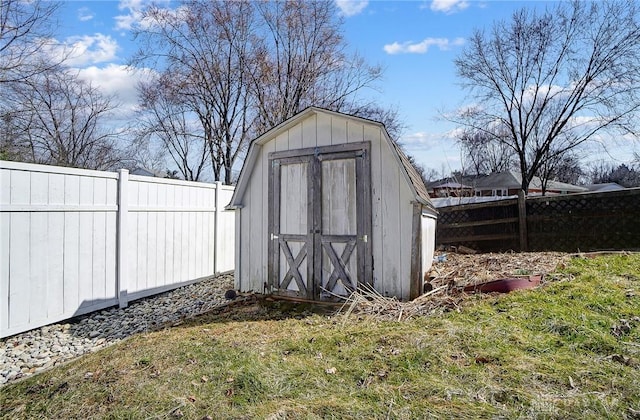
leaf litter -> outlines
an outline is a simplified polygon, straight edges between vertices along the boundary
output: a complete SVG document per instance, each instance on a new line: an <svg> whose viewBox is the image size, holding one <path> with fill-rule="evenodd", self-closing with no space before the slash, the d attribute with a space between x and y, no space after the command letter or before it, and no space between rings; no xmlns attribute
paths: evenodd
<svg viewBox="0 0 640 420"><path fill-rule="evenodd" d="M520 253L463 254L459 253L441 253L435 256L432 267L425 277L425 293L410 301L401 301L394 297L386 297L370 286L361 287L346 298L340 311L346 321L351 315L371 317L381 320L394 320L398 321L437 314L458 309L460 305L469 295L463 291L465 286L474 285L498 279L524 275L541 275L549 281L550 277L546 276L565 266L571 258L571 254L552 252Z"/></svg>

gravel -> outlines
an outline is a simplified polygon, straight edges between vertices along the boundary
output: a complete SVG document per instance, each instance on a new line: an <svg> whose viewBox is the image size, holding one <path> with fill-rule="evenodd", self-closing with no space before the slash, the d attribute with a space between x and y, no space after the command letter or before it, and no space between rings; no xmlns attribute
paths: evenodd
<svg viewBox="0 0 640 420"><path fill-rule="evenodd" d="M131 302L127 308L110 308L72 319L61 323L49 325L0 340L0 386L12 381L41 372L61 363L116 343L132 335L155 330L178 323L183 320L204 313L227 302L225 292L233 288L233 277L230 273L217 276L161 294Z"/></svg>

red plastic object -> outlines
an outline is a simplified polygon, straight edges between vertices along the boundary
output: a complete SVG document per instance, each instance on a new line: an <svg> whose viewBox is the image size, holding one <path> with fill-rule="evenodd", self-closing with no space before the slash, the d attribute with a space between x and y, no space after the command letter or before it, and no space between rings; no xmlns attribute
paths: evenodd
<svg viewBox="0 0 640 420"><path fill-rule="evenodd" d="M538 274L538 275L523 276L519 277L499 279L479 284L466 286L463 290L466 292L475 292L490 293L492 292L507 293L514 290L529 289L539 286L543 275Z"/></svg>

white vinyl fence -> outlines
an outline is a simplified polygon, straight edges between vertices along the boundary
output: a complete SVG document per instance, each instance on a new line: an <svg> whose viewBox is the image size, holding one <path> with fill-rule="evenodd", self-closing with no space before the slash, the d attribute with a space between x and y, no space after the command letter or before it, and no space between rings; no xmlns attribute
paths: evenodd
<svg viewBox="0 0 640 420"><path fill-rule="evenodd" d="M126 306L128 301L169 290L217 273L234 270L235 212L223 210L233 194L233 187L130 175L125 169L117 173L74 169L0 161L0 338L115 305Z"/></svg>

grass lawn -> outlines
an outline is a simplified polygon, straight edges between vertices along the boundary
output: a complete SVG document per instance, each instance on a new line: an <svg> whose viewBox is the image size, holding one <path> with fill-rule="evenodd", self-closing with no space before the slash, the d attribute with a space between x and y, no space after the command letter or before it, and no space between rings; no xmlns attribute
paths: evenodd
<svg viewBox="0 0 640 420"><path fill-rule="evenodd" d="M312 313L309 307L267 302L242 306L197 318L180 326L135 337L23 381L0 388L0 415L5 418L245 418L557 418L640 418L640 254L573 259L555 278L538 289L501 295L469 295L457 311L398 322L362 317Z"/></svg>

